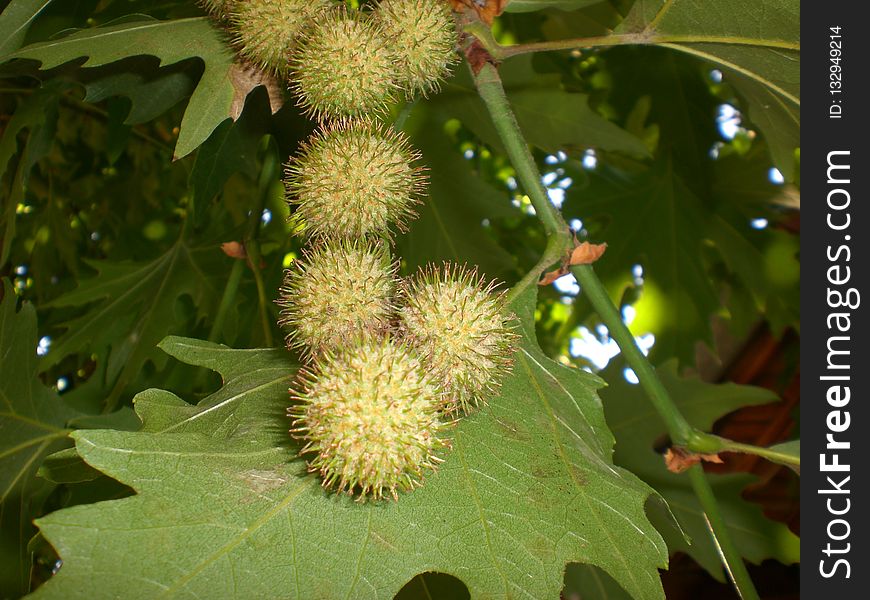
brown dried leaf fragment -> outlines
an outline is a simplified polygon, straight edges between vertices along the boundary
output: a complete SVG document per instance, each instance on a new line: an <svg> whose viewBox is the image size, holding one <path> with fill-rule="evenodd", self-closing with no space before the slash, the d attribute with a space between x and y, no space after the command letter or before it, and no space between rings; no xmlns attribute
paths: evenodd
<svg viewBox="0 0 870 600"><path fill-rule="evenodd" d="M718 454L698 454L692 453L680 448L668 448L664 457L666 466L668 470L674 473L681 473L687 470L692 466L703 461L719 464L724 463Z"/></svg>
<svg viewBox="0 0 870 600"><path fill-rule="evenodd" d="M571 254L569 261L569 265L581 265L592 264L598 260L604 253L607 247L607 243L597 244L592 244L587 241L575 246Z"/></svg>
<svg viewBox="0 0 870 600"><path fill-rule="evenodd" d="M571 266L580 265L592 264L598 260L604 253L607 247L606 243L598 244L594 244L587 242L577 243L575 238L575 246L571 253L565 259L558 269L545 274L538 284L542 286L549 285L564 275L568 274Z"/></svg>
<svg viewBox="0 0 870 600"><path fill-rule="evenodd" d="M546 273L538 282L538 286L545 286L551 284L564 275L567 274L568 270L561 267L559 269Z"/></svg>
<svg viewBox="0 0 870 600"><path fill-rule="evenodd" d="M274 76L247 63L236 62L232 67L229 75L234 90L234 94L230 111L230 115L234 121L238 119L243 111L246 99L256 86L262 85L267 89L272 115L282 108L284 101L282 87Z"/></svg>
<svg viewBox="0 0 870 600"><path fill-rule="evenodd" d="M247 253L243 243L233 241L221 243L221 250L228 256L235 259L247 259Z"/></svg>
<svg viewBox="0 0 870 600"><path fill-rule="evenodd" d="M495 17L500 15L503 11L509 0L449 0L454 11L459 12L466 12L470 10L474 11L482 21L491 25Z"/></svg>

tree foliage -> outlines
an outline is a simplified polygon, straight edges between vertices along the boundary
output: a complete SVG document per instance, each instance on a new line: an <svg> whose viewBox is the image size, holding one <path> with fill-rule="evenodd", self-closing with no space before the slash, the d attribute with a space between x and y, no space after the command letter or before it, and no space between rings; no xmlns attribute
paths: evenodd
<svg viewBox="0 0 870 600"><path fill-rule="evenodd" d="M447 430L453 446L421 488L392 501L358 503L325 490L299 457L284 411L300 357L283 349L276 298L284 269L300 256L304 239L294 230L279 167L315 129L283 82L239 65L229 36L193 2L11 0L0 13L0 236L0 401L0 596L73 597L214 595L216 588L234 597L399 598L420 586L455 594L464 584L472 598L556 598L561 591L605 597L664 598L658 571L667 567L669 553L685 551L718 579L723 574L699 504L684 476L668 472L653 447L667 430L640 389L626 381L621 358L602 369L610 338L585 294L562 284L537 287L528 278L548 244L535 209L464 60L437 93L393 105L388 117L421 155L430 184L418 218L392 236L402 275L444 260L471 264L509 289L520 338L510 374L487 406ZM797 1L633 0L514 0L486 3L479 16L498 13L487 49L506 53L499 67L506 93L550 196L580 240L608 244L595 269L636 335L655 340L648 356L690 425L706 431L731 410L776 400L768 390L698 380L698 347L715 355L714 321L738 341L760 322L778 333L799 327L797 237L787 224L799 207L799 42ZM797 562L797 538L741 496L751 475L712 475L712 485L740 554L749 561ZM794 455L796 440L781 447Z"/></svg>

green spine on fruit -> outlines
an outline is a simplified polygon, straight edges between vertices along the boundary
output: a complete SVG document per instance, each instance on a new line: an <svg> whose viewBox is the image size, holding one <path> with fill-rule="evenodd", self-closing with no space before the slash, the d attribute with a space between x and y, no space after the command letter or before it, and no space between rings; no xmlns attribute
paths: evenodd
<svg viewBox="0 0 870 600"><path fill-rule="evenodd" d="M504 294L494 292L495 282L487 282L472 269L445 264L443 268L431 267L421 271L412 279L404 283L402 290L402 306L399 311L401 328L406 339L419 353L428 369L435 373L445 390L443 409L446 413L469 412L475 407L484 403L497 389L503 375L510 369L515 337L504 304Z"/></svg>
<svg viewBox="0 0 870 600"><path fill-rule="evenodd" d="M286 339L288 348L299 348L307 358L344 345L350 339L380 336L388 330L396 308L393 300L397 285L396 264L392 262L387 249L380 243L340 240L321 244L308 251L285 272L277 303L281 307L279 324L290 329Z"/></svg>
<svg viewBox="0 0 870 600"><path fill-rule="evenodd" d="M207 13L220 20L226 20L230 17L233 7L237 4L238 0L197 0L197 2Z"/></svg>
<svg viewBox="0 0 870 600"><path fill-rule="evenodd" d="M448 444L438 435L445 426L438 417L439 391L435 382L411 350L386 338L353 341L343 349L325 354L317 360L313 367L302 371L292 396L299 402L287 411L294 420L292 434L307 440L301 454L317 454L309 463L309 470L321 473L323 487L351 494L358 493L361 500L369 497L379 499L389 495L396 499L399 491L408 491L419 485L425 471L434 469L440 461L435 452Z"/></svg>
<svg viewBox="0 0 870 600"><path fill-rule="evenodd" d="M297 206L293 217L300 222L306 235L317 239L342 237L357 238L369 235L388 237L392 223L404 232L407 221L415 216L414 207L425 189L425 177L421 168L414 166L420 155L411 148L404 134L366 120L338 121L313 135L302 147L301 154L289 162L286 169L288 200Z"/></svg>
<svg viewBox="0 0 870 600"><path fill-rule="evenodd" d="M242 57L263 70L268 71L284 77L289 73L291 56L301 35L315 21L318 16L330 8L330 0L244 0L235 2L223 2L231 5L230 18L236 44Z"/></svg>
<svg viewBox="0 0 870 600"><path fill-rule="evenodd" d="M398 82L410 96L420 93L425 96L430 92L437 91L442 80L449 74L451 66L458 60L456 49L458 42L454 19L446 2L442 0L382 0L373 14L389 39L395 53L398 67Z"/></svg>
<svg viewBox="0 0 870 600"><path fill-rule="evenodd" d="M395 99L398 90L395 57L392 49L379 25L366 15L357 11L350 14L344 9L335 9L323 15L303 37L292 61L294 89L297 93L299 105L310 115L319 120L368 115L383 113Z"/></svg>

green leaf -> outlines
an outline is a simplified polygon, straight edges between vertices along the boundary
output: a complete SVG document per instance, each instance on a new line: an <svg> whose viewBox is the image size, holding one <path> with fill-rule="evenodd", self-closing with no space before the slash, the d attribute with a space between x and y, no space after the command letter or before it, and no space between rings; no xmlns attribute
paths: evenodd
<svg viewBox="0 0 870 600"><path fill-rule="evenodd" d="M488 407L466 418L451 431L453 443L439 472L428 477L422 488L393 501L361 503L324 491L317 476L308 474L289 441L283 407L293 370L282 350L234 350L194 340L168 339L163 346L178 358L220 370L225 386L195 407L160 389L139 394L135 404L146 429L137 433L96 430L76 432L77 450L90 465L136 489L136 497L61 510L37 521L42 532L63 557L64 567L35 596L45 598L84 598L98 576L103 594L132 598L165 595L207 595L209 590L226 589L230 597L318 597L391 598L418 573L434 571L461 578L474 598L558 598L566 562L577 561L600 566L637 599L664 599L657 569L665 564L667 548L643 512L650 489L610 462L612 443L595 390L601 383L595 376L547 360L534 341L535 289L529 289L514 305L522 324L523 339L513 372Z"/></svg>
<svg viewBox="0 0 870 600"><path fill-rule="evenodd" d="M566 91L560 87L558 77L534 72L531 54L509 60L500 69L506 92L518 122L528 143L549 152L595 148L642 158L649 156L649 152L641 140L603 117L590 108L588 95ZM483 141L495 148L502 148L501 142L485 106L477 93L467 68L460 68L455 76L431 102L451 116L459 119Z"/></svg>
<svg viewBox="0 0 870 600"><path fill-rule="evenodd" d="M513 12L517 13L526 12L538 11L550 8L556 8L565 11L571 11L598 3L602 0L509 0L505 8L505 12Z"/></svg>
<svg viewBox="0 0 870 600"><path fill-rule="evenodd" d="M12 52L20 47L23 42L29 28L38 15L48 6L52 0L18 0L9 3L0 15L0 57Z"/></svg>
<svg viewBox="0 0 870 600"><path fill-rule="evenodd" d="M57 109L60 91L64 85L52 82L39 89L26 101L19 106L0 138L0 180L5 172L11 159L18 150L18 135L27 130L27 137L20 153L20 157L0 219L3 235L0 245L0 265L5 264L9 258L16 229L16 218L18 207L24 200L32 167L49 152L55 124L58 114Z"/></svg>
<svg viewBox="0 0 870 600"><path fill-rule="evenodd" d="M719 308L720 300L709 274L702 250L709 229L716 218L705 203L668 164L659 163L638 178L626 178L602 169L591 175L589 188L569 190L565 206L566 214L579 214L586 224L600 220L606 226L595 230L594 241L607 240L607 252L596 264L596 270L618 298L630 282L632 264L641 263L644 270L644 285L637 311L642 320L632 323L632 330L642 334L652 331L657 339L653 356L655 360L676 355L686 364L694 363L694 347L698 340L712 341L709 316Z"/></svg>
<svg viewBox="0 0 870 600"><path fill-rule="evenodd" d="M253 106L244 111L237 121L223 121L200 148L190 176L190 184L195 193L195 199L207 202L220 192L231 175L238 171L246 173L253 179L257 179L258 171L257 150L262 138L269 130L268 114L268 98L261 87L259 92L251 93L248 98ZM263 101L254 103L255 99Z"/></svg>
<svg viewBox="0 0 870 600"><path fill-rule="evenodd" d="M393 600L418 600L422 598L445 600L469 600L470 596L467 588L461 581L454 577L446 574L429 572L419 575L406 584Z"/></svg>
<svg viewBox="0 0 870 600"><path fill-rule="evenodd" d="M184 157L205 141L216 127L231 116L231 108L235 92L231 76L233 56L227 42L207 18L189 18L167 21L144 20L124 23L80 31L59 39L33 44L2 58L6 60L14 58L24 58L40 60L42 69L49 69L86 56L83 67L94 67L108 64L131 56L150 55L158 57L163 65L170 65L192 58L201 58L205 66L202 76L191 96L182 121L175 150L175 158Z"/></svg>
<svg viewBox="0 0 870 600"><path fill-rule="evenodd" d="M686 476L670 473L655 448L666 433L665 426L638 385L629 385L622 375L622 364L613 363L604 374L609 386L601 392L607 420L617 440L614 458L616 464L634 473L657 490L666 501L681 527L691 539L691 544L660 515L650 515L667 541L671 552L685 551L719 580L724 580L719 554L709 534L703 511ZM757 478L748 474L708 475L709 480L732 538L742 556L756 564L771 557L787 564L799 561L799 539L783 524L769 520L763 514L760 506L754 505L743 499L740 492ZM764 389L732 384L708 384L696 378L681 378L677 376L675 362L660 366L658 373L680 411L692 425L702 430L709 430L717 419L741 407L767 403L776 399L775 395Z"/></svg>
<svg viewBox="0 0 870 600"><path fill-rule="evenodd" d="M498 191L473 171L471 162L464 159L460 152L451 142L445 130L446 117L428 104L417 108L405 126L414 147L423 154L422 163L426 166L429 179L428 197L418 209L419 217L411 223L409 232L397 239L398 251L411 269L433 262L446 261L475 264L493 278L511 270L514 263L513 257L493 240L481 224L483 220L516 215L507 194Z"/></svg>
<svg viewBox="0 0 870 600"><path fill-rule="evenodd" d="M83 461L74 448L69 448L52 453L46 457L39 469L37 475L53 483L80 483L94 480L100 477L101 473Z"/></svg>
<svg viewBox="0 0 870 600"><path fill-rule="evenodd" d="M627 289L641 296L635 306L638 317L630 326L638 334L652 333L657 337L651 356L655 363L676 355L683 364L693 364L698 340L711 344L710 316L730 309L731 327L736 330L764 315L777 331L798 321L798 265L795 252L789 252L789 243L796 249L797 239L772 227L761 231L750 228L751 219L763 216L773 221L778 218L770 203L783 190L768 180L770 163L761 143L742 157L736 153L713 160L708 154L719 138L712 115L718 102L691 59L656 48L617 48L606 55L614 81L608 100L624 115L648 98L650 110L637 125L656 127L661 135L653 163L635 163L604 158L596 169L584 170L567 192L563 208L564 217L581 219L591 241L608 243L607 251L595 268L615 298L622 298ZM643 266L643 286L636 288L631 268L637 263ZM581 323L591 310L581 302L575 305ZM736 317L737 300L742 300L748 314L743 320ZM722 293L726 279L730 288L728 295Z"/></svg>
<svg viewBox="0 0 870 600"><path fill-rule="evenodd" d="M577 600L588 598L592 600L632 600L631 596L605 572L594 566L572 563L567 566L565 577L565 588L562 593L562 598Z"/></svg>
<svg viewBox="0 0 870 600"><path fill-rule="evenodd" d="M769 450L795 458L800 459L800 439L782 443L770 447ZM784 460L777 460L776 458L769 455L764 455L767 459L790 468L799 474L800 472L800 467L795 465L793 462Z"/></svg>
<svg viewBox="0 0 870 600"><path fill-rule="evenodd" d="M774 162L787 181L793 182L799 175L796 171L795 149L800 146L800 104L789 101L769 88L748 78L734 75L730 82L747 102L749 120L761 130L769 148Z"/></svg>
<svg viewBox="0 0 870 600"><path fill-rule="evenodd" d="M794 176L794 151L799 141L800 77L800 35L799 0L770 0L763 2L740 0L724 3L714 0L703 0L692 2L676 2L672 0L637 1L615 33L636 35L638 40L681 51L712 62L723 70L727 81L740 91L749 104L749 116L765 135L777 166L787 179L792 180Z"/></svg>
<svg viewBox="0 0 870 600"><path fill-rule="evenodd" d="M152 361L159 369L165 362L165 357L155 346L167 334L181 330L188 320L175 304L185 295L192 300L196 310L196 320L203 319L219 301L222 290L217 281L222 275L220 265L229 261L216 245L190 246L185 238L181 238L162 255L148 262L85 261L99 273L93 278L80 281L78 288L59 297L46 306L57 307L80 306L96 303L80 316L64 324L67 330L53 341L51 352L46 355L40 367L43 371L70 355L88 351L99 354L108 353L107 379L110 389L106 404L110 409L115 407L121 395L147 361Z"/></svg>
<svg viewBox="0 0 870 600"><path fill-rule="evenodd" d="M159 68L155 68L155 59L151 57L137 57L108 65L104 68L89 69L81 74L81 79L85 86L85 101L95 103L114 97L124 97L130 100L130 109L124 118L124 124L133 125L147 122L164 113L183 99L191 95L196 86L195 71L189 64L177 63Z"/></svg>
<svg viewBox="0 0 870 600"><path fill-rule="evenodd" d="M39 505L35 498L43 492L45 485L34 477L44 457L68 444L66 424L76 413L64 405L57 394L44 387L37 377L37 346L36 311L30 303L24 303L20 311L16 311L17 296L7 279L3 279L0 309L0 419L0 533L0 562L5 566L0 571L0 594L5 597L24 594L29 588L30 557L26 550L26 543L33 533L31 521Z"/></svg>
<svg viewBox="0 0 870 600"><path fill-rule="evenodd" d="M613 82L607 100L618 114L636 117L635 129L655 128L660 136L653 163L637 163L603 156L597 168L569 174L574 180L563 205L564 217L581 219L591 241L608 243L608 250L595 267L614 297L636 305L637 317L630 327L637 334L653 333L657 338L651 356L655 363L676 355L683 364L693 364L698 341L711 342L710 316L729 316L729 326L738 337L762 316L778 331L799 322L797 238L773 226L759 231L749 226L752 219L763 216L775 223L782 215L770 207L783 188L770 183L768 176L770 165L765 146L756 140L744 155L726 145L717 160L708 153L720 139L712 116L721 101L712 94L695 60L658 48L613 48L605 57ZM581 296L574 308L578 324L588 320L591 310ZM643 265L643 286L635 284L632 268L636 264Z"/></svg>
<svg viewBox="0 0 870 600"><path fill-rule="evenodd" d="M0 138L0 179L5 173L10 161L18 150L18 136L25 130L34 130L45 123L47 118L51 113L56 112L56 108L59 98L59 89L62 87L55 84L49 84L37 90L26 102L22 102L4 129L3 134Z"/></svg>

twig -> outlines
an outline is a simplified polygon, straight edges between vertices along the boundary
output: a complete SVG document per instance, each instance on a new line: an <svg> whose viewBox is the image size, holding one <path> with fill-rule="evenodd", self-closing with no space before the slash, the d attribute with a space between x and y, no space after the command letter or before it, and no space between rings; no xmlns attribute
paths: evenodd
<svg viewBox="0 0 870 600"><path fill-rule="evenodd" d="M258 236L261 225L261 217L270 188L276 177L278 163L274 143L270 141L266 146L262 167L258 183L257 203L252 215L253 229L246 240L245 247L248 257L248 262L253 274L257 290L259 310L266 346L271 347L273 343L271 324L268 311L268 305L260 266L261 258Z"/></svg>
<svg viewBox="0 0 870 600"><path fill-rule="evenodd" d="M590 48L629 45L664 45L708 43L759 47L786 50L800 50L800 44L786 40L762 39L734 36L684 35L660 34L649 28L639 32L618 34L614 33L598 36L502 46L493 37L489 28L479 21L466 24L464 30L478 39L483 46L495 59L500 61L518 55L540 52L577 50Z"/></svg>

